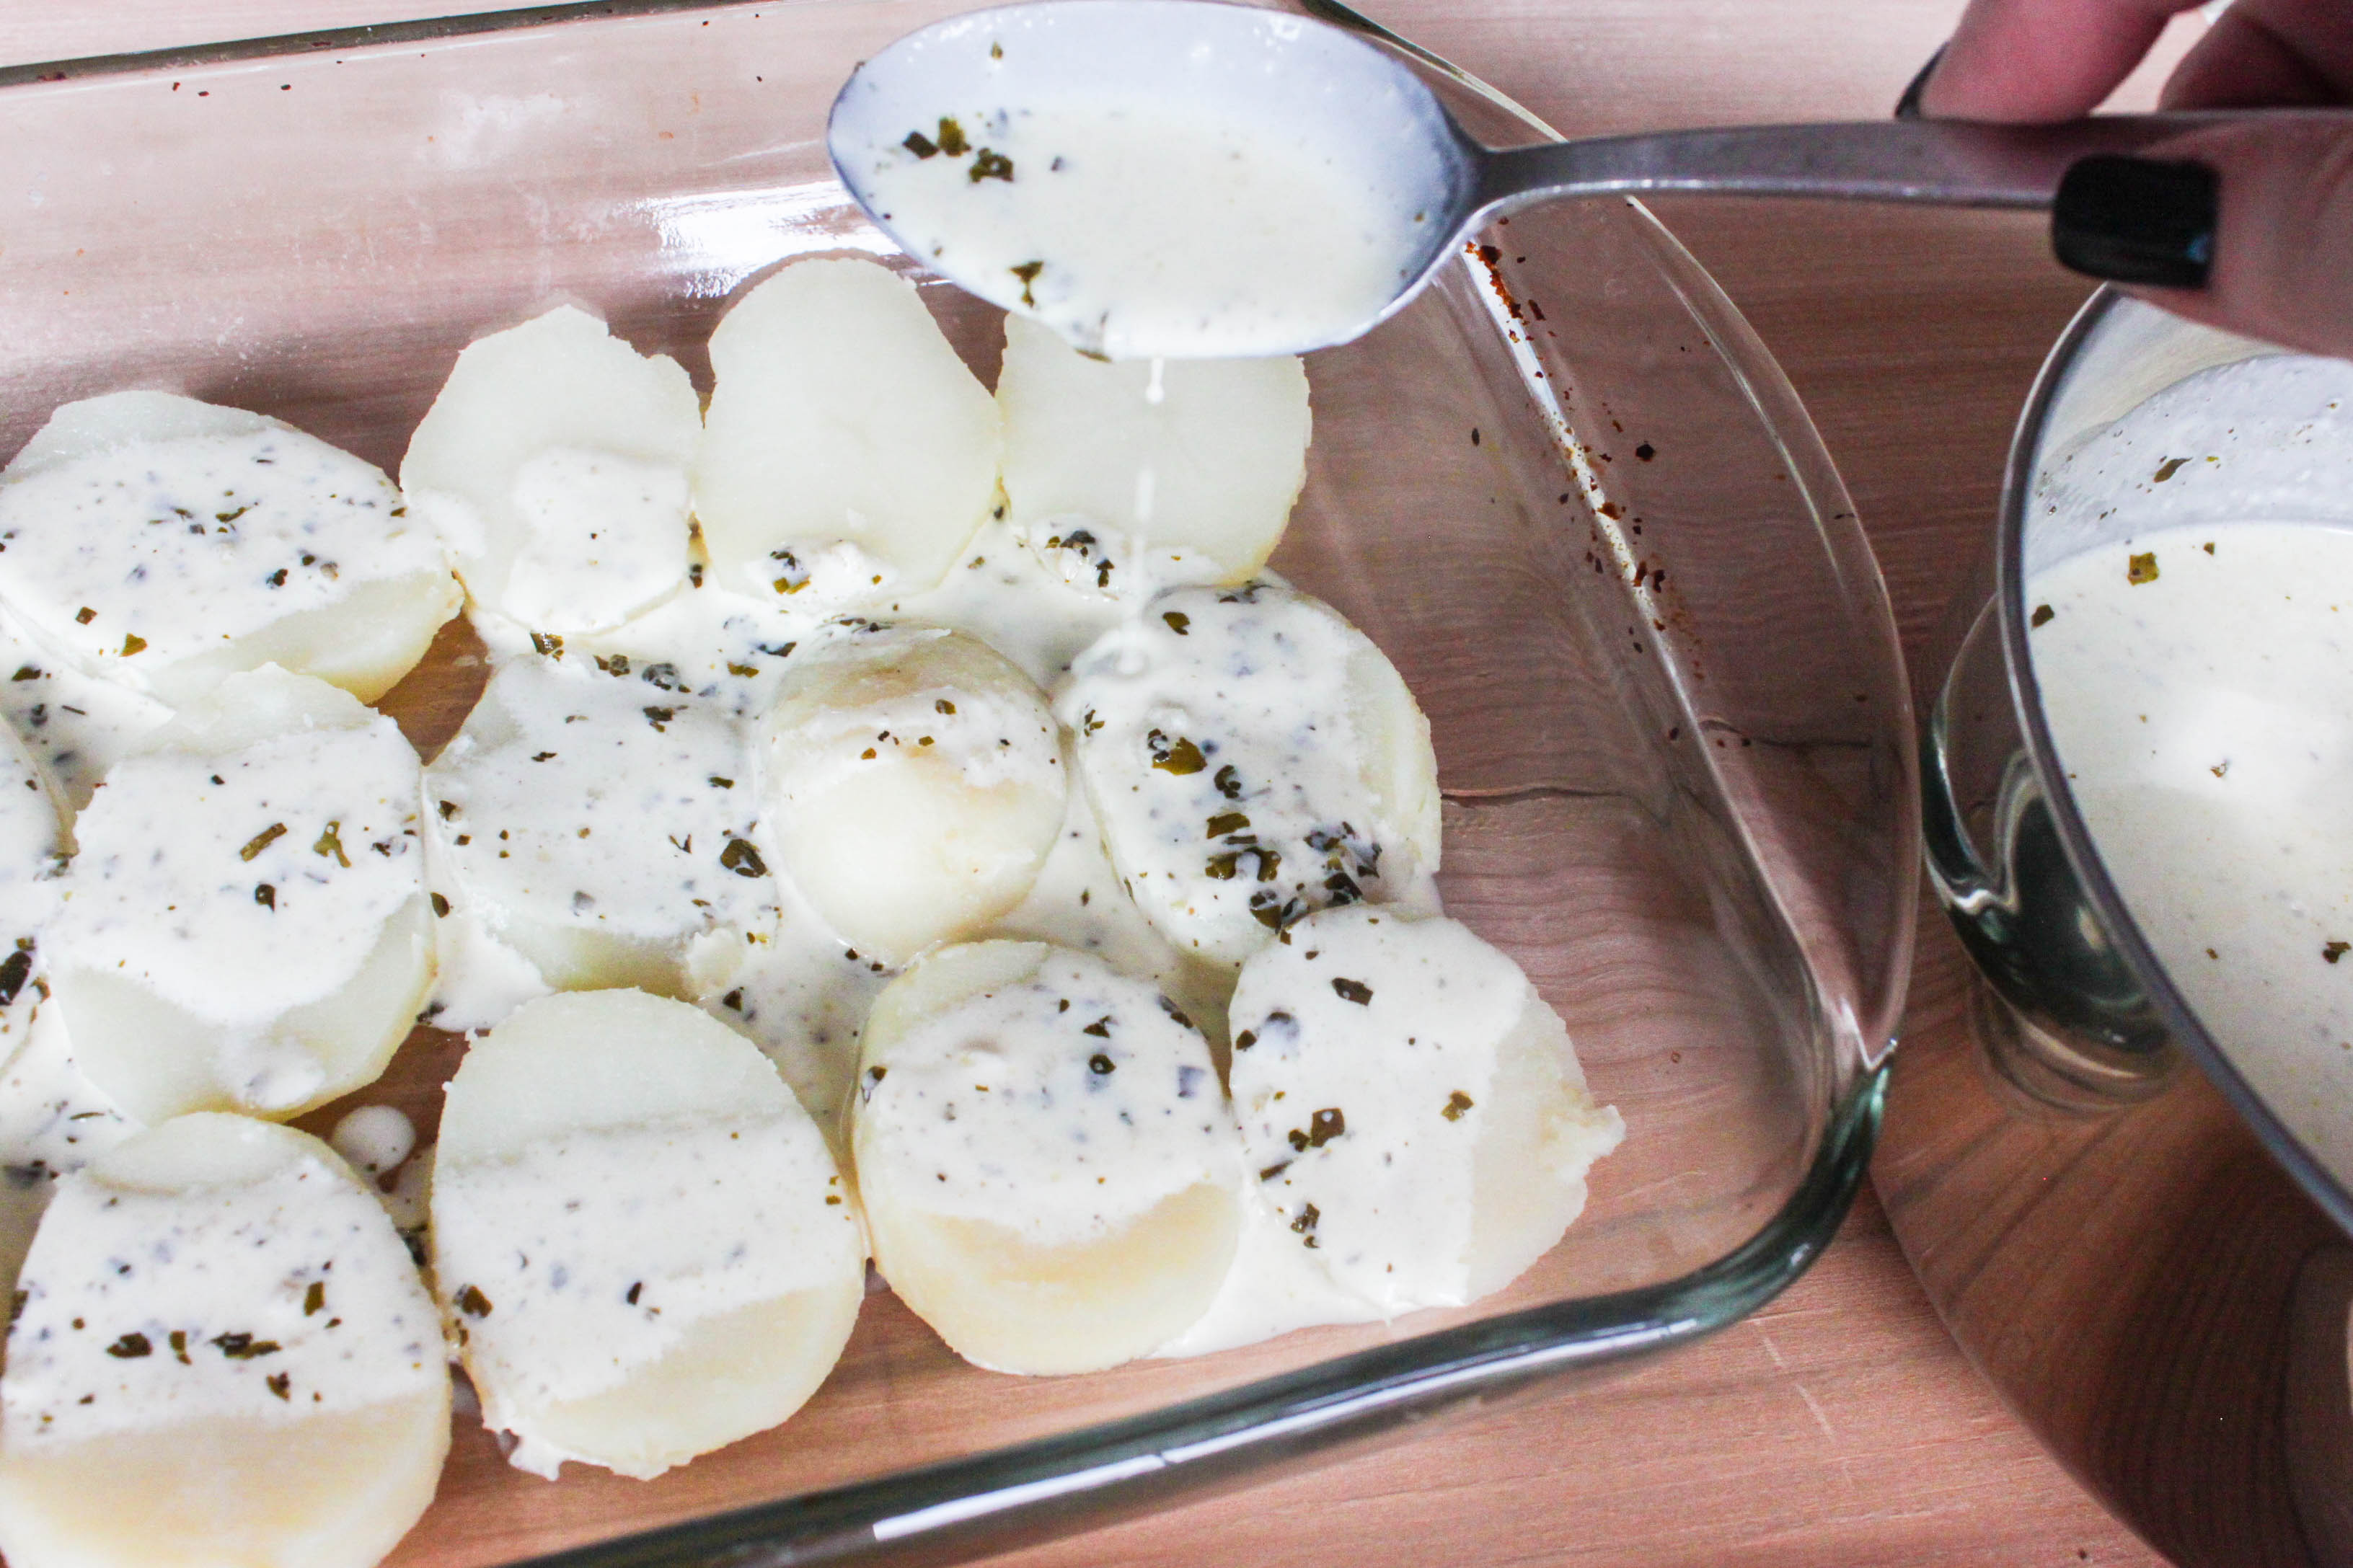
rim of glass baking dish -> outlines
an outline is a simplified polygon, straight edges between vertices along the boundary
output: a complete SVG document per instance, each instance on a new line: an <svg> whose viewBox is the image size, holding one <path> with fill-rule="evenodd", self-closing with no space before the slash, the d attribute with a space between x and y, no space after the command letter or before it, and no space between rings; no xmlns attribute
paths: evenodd
<svg viewBox="0 0 2353 1568"><path fill-rule="evenodd" d="M2049 417L2086 350L2120 311L2155 310L2108 286L2102 286L2079 310L2050 352L2019 421L2009 457L1999 527L1996 594L2007 674L2022 733L2067 858L2111 939L2140 980L2170 1039L2189 1056L2287 1173L2339 1227L2353 1236L2353 1194L2319 1162L2260 1096L2196 1017L2137 922L2107 870L2072 793L2046 719L2029 644L2024 550L2026 528Z"/></svg>
<svg viewBox="0 0 2353 1568"><path fill-rule="evenodd" d="M1869 1167L1913 954L1917 901L1908 885L1894 900L1883 956L1888 971L1869 1016L1844 1020L1861 1057L1836 1068L1848 1081L1834 1100L1810 1164L1776 1215L1733 1252L1679 1278L1642 1289L1566 1300L1420 1335L1141 1415L866 1480L731 1510L528 1560L517 1568L669 1568L704 1563L753 1568L828 1562L960 1560L1088 1528L1226 1486L1258 1480L1345 1443L1369 1439L1451 1409L1486 1403L1558 1377L1631 1361L1707 1336L1759 1309L1802 1275L1835 1236ZM1694 319L1706 329L1823 529L1822 545L1841 574L1867 573L1867 626L1894 671L1902 844L1917 842L1919 807L1911 709L1894 620L1850 500L1810 417L1769 351L1706 271L1641 203L1628 200ZM463 37L596 19L767 5L777 0L588 0L0 68L0 88ZM1306 12L1398 51L1502 109L1536 137L1558 139L1548 124L1487 83L1335 0L1295 0Z"/></svg>

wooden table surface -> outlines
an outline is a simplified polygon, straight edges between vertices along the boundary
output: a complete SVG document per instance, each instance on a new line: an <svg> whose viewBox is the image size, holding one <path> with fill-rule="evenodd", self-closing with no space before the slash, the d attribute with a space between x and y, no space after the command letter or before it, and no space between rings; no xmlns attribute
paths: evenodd
<svg viewBox="0 0 2353 1568"><path fill-rule="evenodd" d="M1601 1388L1541 1396L1309 1472L995 1561L1003 1565L1345 1562L1369 1568L1445 1563L1791 1568L2149 1563L2158 1561L2059 1470L1947 1338L1868 1191L1841 1237L1810 1275L1757 1317L1705 1343ZM2039 221L2016 216L1683 199L1659 209L1752 320L1805 399L1870 529L1910 647L1918 647L1990 524L2007 432L2042 355L2088 287L2050 263ZM1959 0L1358 0L1369 11L1510 92L1567 133L1765 120L1880 116L1952 23ZM0 0L0 65L488 8L452 0ZM1928 920L1911 1009L1911 1030L1958 1028L1958 964L1940 921ZM2147 71L2119 97L2146 97Z"/></svg>

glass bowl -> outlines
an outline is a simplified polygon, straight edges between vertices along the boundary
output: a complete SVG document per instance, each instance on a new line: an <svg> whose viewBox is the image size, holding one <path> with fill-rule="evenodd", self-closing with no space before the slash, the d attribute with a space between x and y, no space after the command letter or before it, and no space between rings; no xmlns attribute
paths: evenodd
<svg viewBox="0 0 2353 1568"><path fill-rule="evenodd" d="M1886 596L1844 489L1784 377L1710 279L1640 205L1614 201L1531 212L1479 236L1416 304L1366 340L1310 360L1316 432L1306 489L1274 566L1362 626L1397 663L1431 719L1446 804L1443 891L1450 910L1514 956L1568 1023L1596 1092L1629 1126L1567 1239L1507 1290L1473 1307L1064 1380L1016 1381L967 1367L879 1289L830 1382L789 1424L644 1484L577 1469L553 1486L509 1468L479 1424L463 1416L438 1502L396 1555L402 1562L737 1563L975 1552L1072 1525L1510 1390L1661 1352L1735 1321L1793 1279L1832 1235L1867 1159L1912 950L1916 805L1909 701ZM783 259L821 251L888 252L830 178L820 135L833 92L858 60L956 0L799 0L691 8L578 7L21 70L0 80L0 458L15 450L58 402L127 386L156 386L272 413L390 469L463 343L566 300L597 310L642 350L675 354L708 389L707 336L734 292ZM484 673L461 624L385 702L427 754L454 731ZM399 1103L429 1128L459 1042L422 1032L366 1100ZM1442 93L1490 141L1529 141L1544 129L1477 84L1423 61ZM925 298L984 381L999 357L997 312L936 283Z"/></svg>

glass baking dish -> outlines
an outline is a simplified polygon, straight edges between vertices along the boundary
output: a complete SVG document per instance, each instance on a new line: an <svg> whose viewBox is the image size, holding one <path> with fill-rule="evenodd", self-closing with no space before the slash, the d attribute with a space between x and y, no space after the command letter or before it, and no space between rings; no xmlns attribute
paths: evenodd
<svg viewBox="0 0 2353 1568"><path fill-rule="evenodd" d="M642 1484L576 1467L554 1485L510 1468L476 1419L463 1414L439 1497L396 1563L744 1563L972 1553L1086 1522L1555 1377L1595 1374L1736 1321L1796 1277L1833 1233L1867 1160L1912 948L1916 807L1909 704L1886 595L1842 485L1780 371L1713 282L1641 206L1611 201L1531 211L1479 236L1418 302L1364 341L1310 358L1315 430L1307 487L1274 566L1360 625L1397 663L1431 719L1444 794L1447 907L1515 957L1568 1023L1598 1097L1625 1115L1626 1144L1594 1172L1590 1207L1559 1247L1507 1290L1473 1307L1068 1379L1014 1381L960 1363L879 1285L827 1387L786 1426ZM641 350L676 355L708 390L707 334L734 292L789 257L890 250L832 182L821 134L834 90L858 60L959 0L794 0L787 4L567 7L0 72L0 458L15 452L58 402L130 386L158 387L272 413L390 469L463 343L565 300L597 310ZM454 731L484 677L479 647L459 622L386 703L427 755ZM422 1031L365 1100L396 1102L429 1128L461 1042ZM1419 64L1477 134L1504 143L1546 132L1491 90L1426 58ZM934 282L925 297L984 381L995 378L997 313Z"/></svg>

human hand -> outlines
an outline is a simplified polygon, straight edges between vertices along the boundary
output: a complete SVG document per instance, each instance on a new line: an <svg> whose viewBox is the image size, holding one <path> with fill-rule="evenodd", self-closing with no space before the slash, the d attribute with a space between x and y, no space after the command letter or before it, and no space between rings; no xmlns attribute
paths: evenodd
<svg viewBox="0 0 2353 1568"><path fill-rule="evenodd" d="M2062 261L2190 319L2298 349L2353 357L2353 6L2345 0L2236 0L2175 70L2160 99L2165 110L2278 107L2313 111L2182 134L2132 158L2088 158L2070 170L2053 209L2053 245ZM2090 113L2138 63L2173 15L2195 0L1972 0L1952 37L1906 94L1898 113L2018 122L2063 120Z"/></svg>

